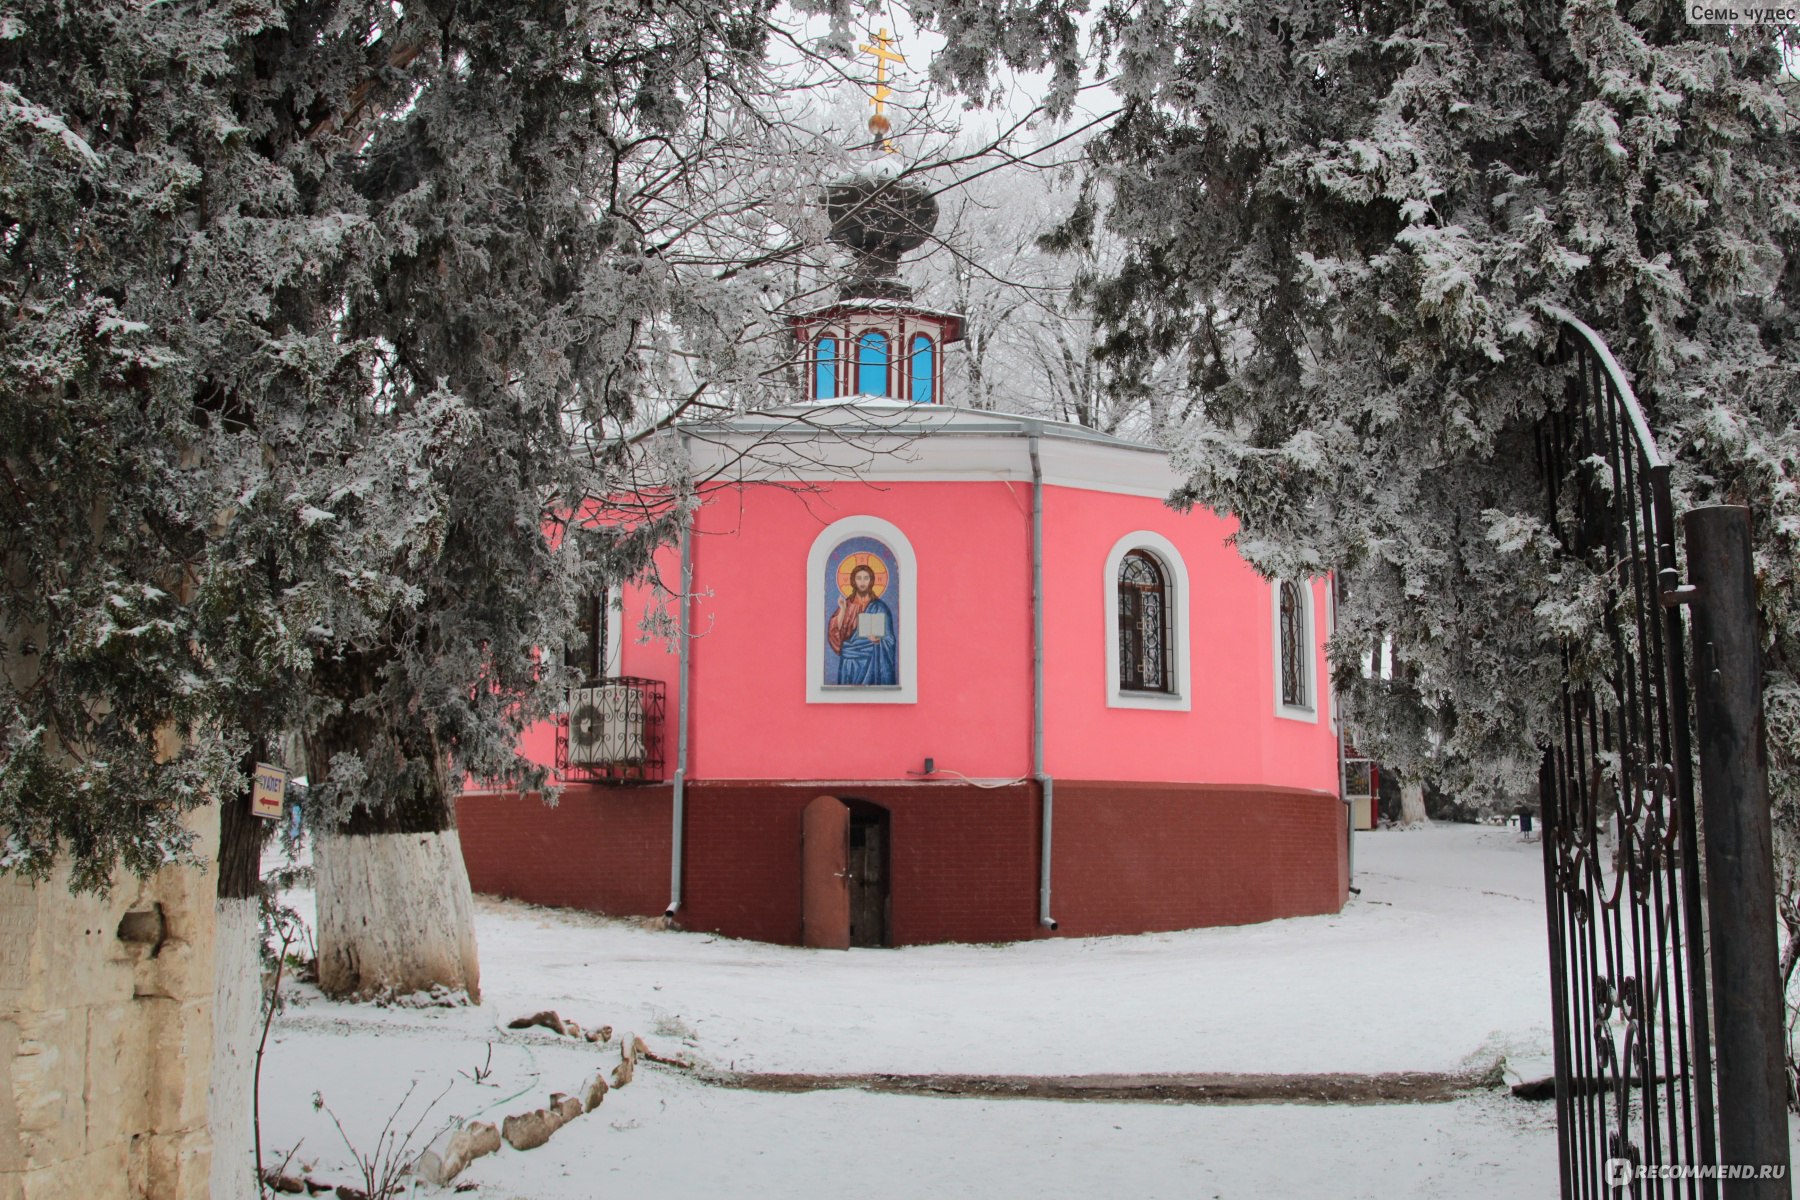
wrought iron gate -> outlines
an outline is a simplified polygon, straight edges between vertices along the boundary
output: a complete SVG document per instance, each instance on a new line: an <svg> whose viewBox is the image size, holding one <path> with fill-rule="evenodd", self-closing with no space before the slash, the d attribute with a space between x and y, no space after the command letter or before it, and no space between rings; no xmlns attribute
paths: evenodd
<svg viewBox="0 0 1800 1200"><path fill-rule="evenodd" d="M1539 465L1554 529L1567 551L1585 561L1604 584L1605 644L1565 649L1560 740L1546 750L1540 777L1556 1068L1559 1153L1563 1197L1718 1196L1713 1177L1666 1177L1658 1168L1718 1165L1721 1133L1733 1120L1734 1095L1715 1087L1714 1032L1723 1047L1727 1032L1709 1002L1707 928L1691 731L1684 604L1696 591L1684 585L1668 472L1630 387L1599 336L1570 315L1559 313L1569 374L1566 403L1538 427ZM1779 1191L1726 1185L1727 1195L1786 1195L1786 1119L1782 1119ZM1774 973L1772 927L1767 972Z"/></svg>

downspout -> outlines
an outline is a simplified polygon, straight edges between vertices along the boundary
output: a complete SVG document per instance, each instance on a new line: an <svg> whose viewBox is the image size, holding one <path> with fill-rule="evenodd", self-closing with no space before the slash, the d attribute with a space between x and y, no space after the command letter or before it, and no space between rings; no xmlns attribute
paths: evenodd
<svg viewBox="0 0 1800 1200"><path fill-rule="evenodd" d="M1329 711L1336 735L1337 751L1337 776L1340 796L1345 808L1346 830L1346 887L1353 885L1354 875L1355 836L1355 808L1347 790L1344 723L1337 705L1335 690L1328 670L1326 680L1329 702ZM1335 634L1337 615L1337 578L1335 574L1328 576L1328 639Z"/></svg>
<svg viewBox="0 0 1800 1200"><path fill-rule="evenodd" d="M1347 885L1353 883L1354 876L1355 816L1354 800L1348 795L1345 771L1346 761L1344 745L1344 732L1340 726L1337 735L1337 761L1340 798L1344 806L1346 818Z"/></svg>
<svg viewBox="0 0 1800 1200"><path fill-rule="evenodd" d="M1028 439L1032 478L1032 522L1031 545L1032 589L1033 675L1032 774L1040 789L1041 801L1040 873L1039 886L1039 925L1054 932L1059 926L1050 911L1054 789L1054 780L1045 770L1045 706L1043 578L1043 482L1037 434L1031 434Z"/></svg>
<svg viewBox="0 0 1800 1200"><path fill-rule="evenodd" d="M678 598L678 699L676 764L672 780L671 898L664 914L665 919L673 919L683 900L683 877L685 790L689 749L689 704L690 686L692 567L692 531L694 516L691 512L683 522L680 541L680 594Z"/></svg>

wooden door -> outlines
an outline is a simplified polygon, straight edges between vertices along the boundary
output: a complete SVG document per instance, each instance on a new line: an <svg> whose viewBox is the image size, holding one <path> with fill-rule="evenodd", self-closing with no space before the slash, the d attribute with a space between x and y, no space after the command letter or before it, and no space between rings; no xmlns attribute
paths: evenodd
<svg viewBox="0 0 1800 1200"><path fill-rule="evenodd" d="M859 947L878 947L887 945L887 837L888 825L885 811L867 812L852 809L849 828L850 943Z"/></svg>
<svg viewBox="0 0 1800 1200"><path fill-rule="evenodd" d="M818 796L803 810L802 837L802 895L803 945L816 948L847 949L850 944L851 918L848 863L849 809L833 796Z"/></svg>

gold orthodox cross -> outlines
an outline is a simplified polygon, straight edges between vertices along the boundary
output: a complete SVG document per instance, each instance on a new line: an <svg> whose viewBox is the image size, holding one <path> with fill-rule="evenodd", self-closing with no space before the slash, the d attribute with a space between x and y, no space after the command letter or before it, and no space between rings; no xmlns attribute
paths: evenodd
<svg viewBox="0 0 1800 1200"><path fill-rule="evenodd" d="M876 83L872 98L874 113L869 119L868 127L879 139L884 151L893 152L897 149L886 135L892 126L885 113L885 103L893 90L886 86L888 63L905 63L904 56L894 49L895 41L883 27L875 36L873 45L861 44L859 50L876 58Z"/></svg>

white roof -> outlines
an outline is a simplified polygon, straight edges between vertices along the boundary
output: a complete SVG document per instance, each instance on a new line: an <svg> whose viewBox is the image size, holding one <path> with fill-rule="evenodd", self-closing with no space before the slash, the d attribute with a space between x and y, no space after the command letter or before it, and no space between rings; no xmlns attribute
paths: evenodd
<svg viewBox="0 0 1800 1200"><path fill-rule="evenodd" d="M934 403L915 403L888 397L858 395L793 405L683 424L682 429L712 429L745 432L803 431L828 428L834 431L909 436L940 434L1035 435L1044 438L1065 438L1163 454L1161 448L1119 437L1077 424L1010 412L972 409Z"/></svg>
<svg viewBox="0 0 1800 1200"><path fill-rule="evenodd" d="M1045 483L1133 495L1165 497L1183 481L1170 467L1166 450L1073 424L1020 414L900 401L883 397L857 396L687 423L676 427L697 476L714 481L862 479L872 481L1005 480L1031 482L1029 440L1038 438L1040 467Z"/></svg>
<svg viewBox="0 0 1800 1200"><path fill-rule="evenodd" d="M790 320L818 318L842 311L902 311L936 319L966 321L964 314L919 305L909 301L875 297L858 297L833 301L806 309L789 312L785 314Z"/></svg>

